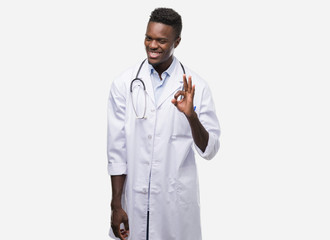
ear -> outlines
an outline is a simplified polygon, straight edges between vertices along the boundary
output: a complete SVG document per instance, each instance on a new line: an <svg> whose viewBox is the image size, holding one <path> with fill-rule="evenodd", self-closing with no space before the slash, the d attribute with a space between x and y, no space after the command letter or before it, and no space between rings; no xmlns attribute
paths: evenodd
<svg viewBox="0 0 330 240"><path fill-rule="evenodd" d="M181 37L179 37L175 40L174 47L175 49L179 44L181 40Z"/></svg>

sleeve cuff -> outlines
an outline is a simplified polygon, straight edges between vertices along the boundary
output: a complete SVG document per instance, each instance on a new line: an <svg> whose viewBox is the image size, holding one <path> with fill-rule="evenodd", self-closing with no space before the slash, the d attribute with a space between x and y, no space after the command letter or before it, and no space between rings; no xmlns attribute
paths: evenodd
<svg viewBox="0 0 330 240"><path fill-rule="evenodd" d="M220 146L219 141L214 135L210 133L209 136L208 143L206 148L204 152L203 153L195 143L195 148L198 153L201 157L205 159L210 160L215 156Z"/></svg>
<svg viewBox="0 0 330 240"><path fill-rule="evenodd" d="M127 174L127 164L125 163L108 163L108 174L111 175L123 175Z"/></svg>

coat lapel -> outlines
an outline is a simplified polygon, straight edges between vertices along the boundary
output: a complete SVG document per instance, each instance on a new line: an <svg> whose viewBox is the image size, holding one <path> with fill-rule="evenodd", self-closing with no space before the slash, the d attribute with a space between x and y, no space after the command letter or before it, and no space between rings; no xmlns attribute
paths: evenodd
<svg viewBox="0 0 330 240"><path fill-rule="evenodd" d="M183 73L182 69L178 60L176 60L176 65L174 70L171 75L166 81L168 81L166 84L164 89L159 99L157 104L157 108L158 108L166 101L171 101L171 100L176 92L182 89L183 83ZM167 99L170 97L171 95L171 99Z"/></svg>
<svg viewBox="0 0 330 240"><path fill-rule="evenodd" d="M151 100L154 105L156 105L155 102L154 93L152 84L149 70L147 61L146 63L144 63L139 75L139 79L140 77L143 81L145 85L147 94Z"/></svg>

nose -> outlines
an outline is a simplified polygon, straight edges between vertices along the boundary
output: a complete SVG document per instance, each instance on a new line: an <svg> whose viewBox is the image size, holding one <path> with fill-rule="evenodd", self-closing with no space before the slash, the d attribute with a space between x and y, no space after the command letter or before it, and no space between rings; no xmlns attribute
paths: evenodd
<svg viewBox="0 0 330 240"><path fill-rule="evenodd" d="M153 49L157 49L158 48L158 44L156 40L152 40L149 45L150 48Z"/></svg>

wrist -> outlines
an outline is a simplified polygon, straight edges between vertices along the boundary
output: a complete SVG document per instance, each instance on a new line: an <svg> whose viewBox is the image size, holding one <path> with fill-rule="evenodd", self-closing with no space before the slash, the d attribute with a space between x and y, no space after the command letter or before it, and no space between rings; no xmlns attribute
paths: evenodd
<svg viewBox="0 0 330 240"><path fill-rule="evenodd" d="M190 115L186 115L186 119L187 118L189 122L192 121L193 121L198 118L198 117L195 111L193 111Z"/></svg>
<svg viewBox="0 0 330 240"><path fill-rule="evenodd" d="M111 209L114 210L118 209L122 209L121 201L119 200L120 201L116 200L112 200L111 203Z"/></svg>

